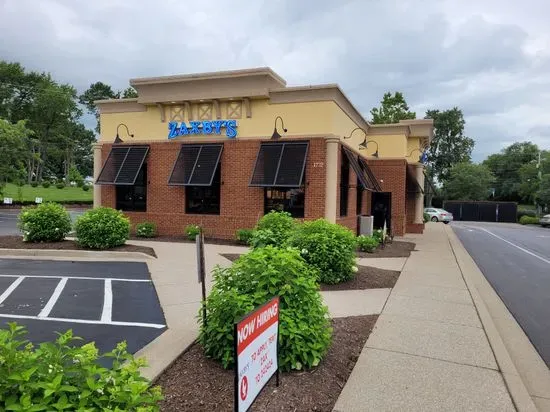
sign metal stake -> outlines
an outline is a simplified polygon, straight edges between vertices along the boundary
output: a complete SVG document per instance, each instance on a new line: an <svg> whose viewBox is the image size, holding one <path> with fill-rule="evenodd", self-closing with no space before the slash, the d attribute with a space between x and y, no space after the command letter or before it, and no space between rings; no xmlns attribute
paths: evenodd
<svg viewBox="0 0 550 412"><path fill-rule="evenodd" d="M203 328L206 329L207 325L206 295L205 276L205 269L204 246L204 235L202 231L196 235L197 261L198 277L198 281L201 285L202 299L202 308Z"/></svg>

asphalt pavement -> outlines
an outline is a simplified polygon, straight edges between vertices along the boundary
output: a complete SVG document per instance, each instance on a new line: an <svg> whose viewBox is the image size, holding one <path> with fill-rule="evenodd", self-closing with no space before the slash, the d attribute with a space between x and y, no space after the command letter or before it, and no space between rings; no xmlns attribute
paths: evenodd
<svg viewBox="0 0 550 412"><path fill-rule="evenodd" d="M0 236L13 235L17 235L21 233L17 227L18 214L21 212L21 209L0 209ZM70 209L69 212L73 223L77 217L84 212L84 209Z"/></svg>
<svg viewBox="0 0 550 412"><path fill-rule="evenodd" d="M455 232L484 275L522 328L546 363L550 368L550 230L536 226L523 226L516 224L476 222L454 222L452 226Z"/></svg>

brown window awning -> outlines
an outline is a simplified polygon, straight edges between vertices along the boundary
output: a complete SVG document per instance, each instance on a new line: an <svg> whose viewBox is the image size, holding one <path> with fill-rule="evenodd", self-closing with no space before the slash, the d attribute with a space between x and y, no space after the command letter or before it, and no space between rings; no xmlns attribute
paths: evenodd
<svg viewBox="0 0 550 412"><path fill-rule="evenodd" d="M135 181L149 151L149 145L138 146L133 145L131 146L118 146L112 148L106 161L95 183L102 185L134 185Z"/></svg>
<svg viewBox="0 0 550 412"><path fill-rule="evenodd" d="M258 152L251 180L249 186L260 187L300 187L303 181L309 144L308 142L279 142L275 143L262 143Z"/></svg>
<svg viewBox="0 0 550 412"><path fill-rule="evenodd" d="M365 161L346 147L342 146L343 150L347 157L352 168L357 176L362 187L366 190L378 192L382 190L381 189L372 172Z"/></svg>
<svg viewBox="0 0 550 412"><path fill-rule="evenodd" d="M416 178L416 175L415 166L407 164L406 189L407 193L424 193L423 189L418 182Z"/></svg>
<svg viewBox="0 0 550 412"><path fill-rule="evenodd" d="M168 183L169 185L192 186L211 186L217 168L220 160L223 148L223 144L184 144L181 147L178 157L175 162Z"/></svg>

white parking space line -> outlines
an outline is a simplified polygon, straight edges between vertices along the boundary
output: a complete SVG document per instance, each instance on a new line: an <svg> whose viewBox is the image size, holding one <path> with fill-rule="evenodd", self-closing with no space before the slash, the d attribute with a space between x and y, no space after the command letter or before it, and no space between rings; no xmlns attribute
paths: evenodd
<svg viewBox="0 0 550 412"><path fill-rule="evenodd" d="M60 280L53 293L47 303L38 316L40 318L47 317L50 313L62 292L67 282L68 278L64 277L60 279Z"/></svg>
<svg viewBox="0 0 550 412"><path fill-rule="evenodd" d="M550 265L550 260L544 258L534 253L503 238L493 233L488 230L483 228L479 228L479 230L481 230L510 245L534 257Z"/></svg>
<svg viewBox="0 0 550 412"><path fill-rule="evenodd" d="M79 319L63 318L43 317L24 315L4 314L0 314L0 318L28 319L32 320L53 321L81 324L113 325L114 326L132 326L152 328L160 329L165 327L167 325L161 324L148 323L132 322L126 322L116 321L104 322L100 320L87 320Z"/></svg>
<svg viewBox="0 0 550 412"><path fill-rule="evenodd" d="M19 285L25 278L25 276L19 276L0 296L0 304L2 304L10 295Z"/></svg>
<svg viewBox="0 0 550 412"><path fill-rule="evenodd" d="M56 279L60 279L64 278L69 279L76 279L95 280L102 281L108 279L112 281L133 282L151 282L151 279L136 279L114 278L101 278L97 277L75 276L67 276L45 275L25 275L23 276L30 278L36 278L40 279L45 278L52 279L50 278ZM23 275L0 275L0 277L18 277Z"/></svg>
<svg viewBox="0 0 550 412"><path fill-rule="evenodd" d="M112 319L112 304L113 300L112 291L112 283L110 279L105 279L104 284L104 297L103 308L101 318L101 322L106 323L110 323Z"/></svg>

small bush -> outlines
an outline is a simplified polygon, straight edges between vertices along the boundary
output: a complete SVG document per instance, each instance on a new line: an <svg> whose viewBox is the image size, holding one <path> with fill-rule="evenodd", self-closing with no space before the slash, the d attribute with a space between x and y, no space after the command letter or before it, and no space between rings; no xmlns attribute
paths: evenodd
<svg viewBox="0 0 550 412"><path fill-rule="evenodd" d="M32 182L31 183L31 187L36 188L38 186L38 182L34 181Z"/></svg>
<svg viewBox="0 0 550 412"><path fill-rule="evenodd" d="M517 212L517 220L520 221L523 216L534 217L536 217L536 213L534 210L524 209L518 209Z"/></svg>
<svg viewBox="0 0 550 412"><path fill-rule="evenodd" d="M42 183L42 187L45 188L49 188L50 186L50 182L48 181L43 181Z"/></svg>
<svg viewBox="0 0 550 412"><path fill-rule="evenodd" d="M75 230L78 243L85 247L93 249L105 249L123 245L129 237L130 227L129 219L123 215L123 213L114 209L106 207L99 207L86 212L78 218L75 224Z"/></svg>
<svg viewBox="0 0 550 412"><path fill-rule="evenodd" d="M283 212L272 211L265 215L258 221L257 228L259 230L270 230L273 235L273 245L280 247L287 239L295 226L295 222L290 213Z"/></svg>
<svg viewBox="0 0 550 412"><path fill-rule="evenodd" d="M233 324L238 319L276 295L280 297L279 354L279 366L284 370L309 368L317 366L329 347L332 332L327 309L323 304L316 281L317 274L314 268L306 264L296 249L281 249L269 246L264 248L260 248L240 257L230 268L217 267L213 272L214 286L206 301L207 317L208 322L205 330L201 325L199 338L207 356L220 360L225 368L231 367L234 362Z"/></svg>
<svg viewBox="0 0 550 412"><path fill-rule="evenodd" d="M381 229L375 229L374 231L373 229L373 234L372 236L378 240L379 244L382 244L383 242L383 236L384 238L383 230Z"/></svg>
<svg viewBox="0 0 550 412"><path fill-rule="evenodd" d="M141 222L143 223L138 223L136 226L136 234L138 237L151 238L156 237L157 233L157 231L156 224L151 222Z"/></svg>
<svg viewBox="0 0 550 412"><path fill-rule="evenodd" d="M427 213L423 213L423 220L425 224L427 222L430 221L430 215Z"/></svg>
<svg viewBox="0 0 550 412"><path fill-rule="evenodd" d="M159 411L158 403L162 398L160 387L151 387L150 382L140 375L139 369L147 364L143 359L135 359L127 351L125 342L119 343L113 351L99 356L98 351L93 342L85 344L75 343L79 338L74 337L70 330L62 334L53 342L43 343L36 347L24 339L26 332L25 328L14 323L8 323L8 329L0 330L0 403L8 411L100 411ZM109 369L101 366L97 360L101 357L112 359L114 365Z"/></svg>
<svg viewBox="0 0 550 412"><path fill-rule="evenodd" d="M83 185L82 187L83 191L89 191L90 189L90 185Z"/></svg>
<svg viewBox="0 0 550 412"><path fill-rule="evenodd" d="M305 260L318 269L321 283L335 284L347 281L353 278L354 274L356 239L355 235L348 229L342 226L331 223L323 219L319 219L314 221L304 223L296 228L289 237L287 244L300 250Z"/></svg>
<svg viewBox="0 0 550 412"><path fill-rule="evenodd" d="M519 223L523 225L530 224L539 224L539 218L536 217L526 216L525 215L521 217Z"/></svg>
<svg viewBox="0 0 550 412"><path fill-rule="evenodd" d="M374 252L377 247L378 247L379 243L378 239L373 236L368 236L362 235L357 237L357 243L360 250L365 252L372 253Z"/></svg>
<svg viewBox="0 0 550 412"><path fill-rule="evenodd" d="M185 226L185 233L189 240L195 240L197 235L200 234L201 230L201 227L198 225L192 224Z"/></svg>
<svg viewBox="0 0 550 412"><path fill-rule="evenodd" d="M83 179L78 179L80 180L76 180L76 186L79 187L84 187L85 183Z"/></svg>
<svg viewBox="0 0 550 412"><path fill-rule="evenodd" d="M23 240L27 242L55 242L63 240L67 234L71 231L71 220L68 211L61 205L54 203L43 203L35 207L27 207L22 210L18 217L18 226L23 234Z"/></svg>
<svg viewBox="0 0 550 412"><path fill-rule="evenodd" d="M251 229L238 229L236 233L236 240L240 243L246 245L250 244L253 234L254 231Z"/></svg>
<svg viewBox="0 0 550 412"><path fill-rule="evenodd" d="M61 182L59 182L55 184L56 188L61 189L65 188L65 184Z"/></svg>
<svg viewBox="0 0 550 412"><path fill-rule="evenodd" d="M273 232L269 229L255 229L252 233L249 243L252 248L258 248L262 247L271 246L279 247L281 246L278 241L278 239Z"/></svg>

